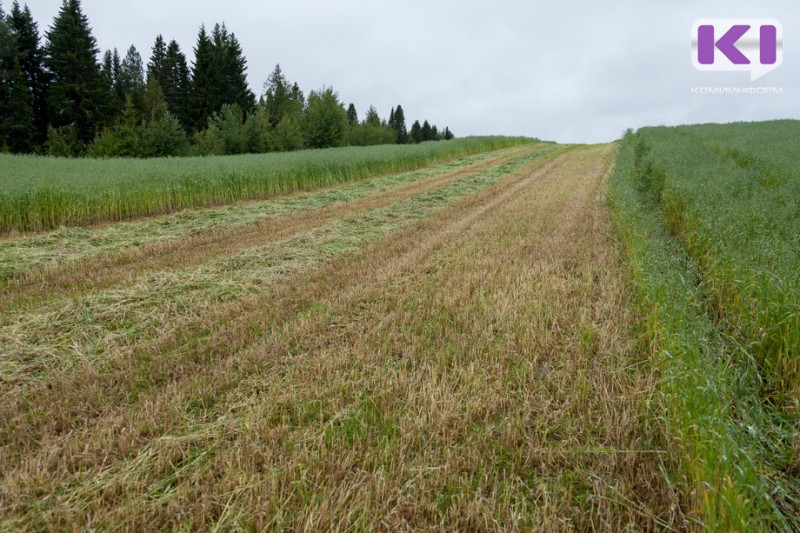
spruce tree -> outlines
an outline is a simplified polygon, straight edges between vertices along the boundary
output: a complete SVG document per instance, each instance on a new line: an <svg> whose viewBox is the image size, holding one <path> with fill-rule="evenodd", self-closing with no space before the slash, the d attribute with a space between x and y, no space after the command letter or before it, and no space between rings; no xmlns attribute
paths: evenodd
<svg viewBox="0 0 800 533"><path fill-rule="evenodd" d="M192 113L191 122L196 131L202 129L209 118L226 104L237 104L244 112L249 112L255 107L255 96L248 86L246 76L247 65L240 44L233 33L228 32L226 25L216 24L210 36L202 26L195 50L195 61L192 72L192 86L190 101Z"/></svg>
<svg viewBox="0 0 800 533"><path fill-rule="evenodd" d="M189 112L190 76L186 58L176 41L172 40L168 45L164 62L164 79L160 82L169 111L182 125L187 130L190 124Z"/></svg>
<svg viewBox="0 0 800 533"><path fill-rule="evenodd" d="M165 86L166 68L165 64L167 51L165 42L162 35L158 35L152 48L151 57L147 69L147 73L148 81L152 76L156 79L162 88Z"/></svg>
<svg viewBox="0 0 800 533"><path fill-rule="evenodd" d="M264 85L265 95L265 109L267 114L269 126L274 129L277 128L278 124L285 119L292 121L298 120L301 117L304 105L304 95L297 84L290 85L290 83L281 71L280 65L276 65L273 71L268 78Z"/></svg>
<svg viewBox="0 0 800 533"><path fill-rule="evenodd" d="M121 115L126 103L126 91L123 83L122 70L122 63L118 51L115 47L113 51L108 50L104 53L100 68L100 76L103 89L109 96L106 106L106 112L107 122L113 124Z"/></svg>
<svg viewBox="0 0 800 533"><path fill-rule="evenodd" d="M101 77L106 84L113 89L114 81L113 55L111 50L106 50L103 55L100 68L101 72Z"/></svg>
<svg viewBox="0 0 800 533"><path fill-rule="evenodd" d="M305 100L303 92L300 88L298 84L295 82L292 87L291 94L291 100L294 104L296 106L301 110L305 105Z"/></svg>
<svg viewBox="0 0 800 533"><path fill-rule="evenodd" d="M390 119L390 122L397 135L397 144L406 144L408 139L408 135L405 120L404 112L402 106L398 105L393 111L393 120Z"/></svg>
<svg viewBox="0 0 800 533"><path fill-rule="evenodd" d="M358 117L356 109L353 103L350 103L347 112L349 126L353 126L358 124Z"/></svg>
<svg viewBox="0 0 800 533"><path fill-rule="evenodd" d="M382 125L380 117L375 107L374 106L370 106L367 111L364 120L364 124L375 127L379 127Z"/></svg>
<svg viewBox="0 0 800 533"><path fill-rule="evenodd" d="M132 98L128 97L119 117L113 126L103 128L91 145L87 146L84 155L91 157L140 157L144 155L142 148L142 137L144 128L137 110L133 102Z"/></svg>
<svg viewBox="0 0 800 533"><path fill-rule="evenodd" d="M106 110L109 118L113 121L120 116L124 105L125 98L118 81L120 70L120 65L119 58L116 48L113 53L109 49L104 53L100 68L100 78L106 93L110 95Z"/></svg>
<svg viewBox="0 0 800 533"><path fill-rule="evenodd" d="M122 80L122 62L117 48L114 48L112 58L112 65L113 93L120 103L120 109L126 105L125 89Z"/></svg>
<svg viewBox="0 0 800 533"><path fill-rule="evenodd" d="M228 75L227 69L228 67L225 49L228 38L227 28L223 25L215 24L211 34L213 57L212 97L214 101L213 110L215 115L220 111L222 107L228 100L233 91L230 87L225 86Z"/></svg>
<svg viewBox="0 0 800 533"><path fill-rule="evenodd" d="M33 147L35 133L33 109L31 101L31 94L26 84L24 75L20 65L20 56L17 45L16 37L6 19L6 15L0 6L0 151L10 151L16 153L22 153L30 151Z"/></svg>
<svg viewBox="0 0 800 533"><path fill-rule="evenodd" d="M34 142L36 148L41 148L47 138L47 91L48 81L44 69L44 52L41 48L37 22L35 22L27 5L21 9L19 3L15 0L8 21L16 37L17 47L19 54L20 67L31 96L31 101L35 131Z"/></svg>
<svg viewBox="0 0 800 533"><path fill-rule="evenodd" d="M151 123L155 123L166 115L169 111L168 105L165 99L163 91L158 81L155 77L149 77L144 97L144 104L145 112L143 116Z"/></svg>
<svg viewBox="0 0 800 533"><path fill-rule="evenodd" d="M101 72L97 60L98 51L95 39L92 35L87 17L83 14L79 0L64 0L59 12L46 36L45 63L51 77L51 83L48 94L48 112L51 123L56 127L74 124L78 141L84 145L91 142L99 129L107 120L106 114L110 97L102 82Z"/></svg>
<svg viewBox="0 0 800 533"><path fill-rule="evenodd" d="M226 155L235 155L247 152L247 140L245 136L244 119L244 114L241 108L236 104L224 104L221 108L219 112L214 114L210 121L210 127L215 128L222 142L224 149L223 153Z"/></svg>
<svg viewBox="0 0 800 533"><path fill-rule="evenodd" d="M215 85L214 46L203 25L200 29L196 45L194 49L195 59L192 69L190 100L190 120L191 128L196 131L204 130L207 125L208 118L216 111L214 107L216 103L214 92Z"/></svg>
<svg viewBox="0 0 800 533"><path fill-rule="evenodd" d="M417 119L413 124L410 131L410 137L412 141L416 144L418 144L423 141L422 131L420 124Z"/></svg>
<svg viewBox="0 0 800 533"><path fill-rule="evenodd" d="M119 122L115 128L115 132L119 140L117 156L128 157L139 157L142 155L141 144L143 129L140 124L139 115L132 98L128 96Z"/></svg>
<svg viewBox="0 0 800 533"><path fill-rule="evenodd" d="M175 117L171 113L167 113L154 123L148 124L143 133L142 138L142 152L145 157L184 156L188 154L189 150L189 144L186 133L181 125Z"/></svg>
<svg viewBox="0 0 800 533"><path fill-rule="evenodd" d="M216 101L215 109L219 109L224 104L236 104L245 112L249 112L255 107L255 96L249 88L246 76L247 65L242 49L235 35L229 32L224 24L217 24L212 33L212 40L214 48L214 65L215 79L214 96Z"/></svg>
<svg viewBox="0 0 800 533"><path fill-rule="evenodd" d="M265 106L269 125L273 128L277 126L283 116L288 103L290 90L288 81L282 72L279 64L277 64L264 84L265 102Z"/></svg>
<svg viewBox="0 0 800 533"><path fill-rule="evenodd" d="M144 67L141 56L133 45L128 50L125 57L121 63L118 81L123 95L126 101L130 99L135 109L140 115L144 115L145 111L144 101L145 89Z"/></svg>
<svg viewBox="0 0 800 533"><path fill-rule="evenodd" d="M433 140L432 135L432 129L428 121L429 120L425 120L422 126L421 130L422 138L423 142Z"/></svg>

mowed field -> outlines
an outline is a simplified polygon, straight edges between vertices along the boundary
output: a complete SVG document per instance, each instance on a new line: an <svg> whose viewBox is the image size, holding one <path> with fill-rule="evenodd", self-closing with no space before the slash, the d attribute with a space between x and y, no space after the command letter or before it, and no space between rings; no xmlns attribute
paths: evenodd
<svg viewBox="0 0 800 533"><path fill-rule="evenodd" d="M616 145L577 146L529 143L431 164L420 169L272 199L104 225L6 237L0 243L0 379L0 529L176 529L452 529L631 530L680 528L692 523L668 474L677 468L657 412L658 376L638 327L628 263L604 199L606 179L614 164Z"/></svg>
<svg viewBox="0 0 800 533"><path fill-rule="evenodd" d="M276 158L216 158L193 182L181 174L203 166L201 159L181 160L73 162L57 184L48 184L40 169L57 167L59 159L7 159L39 179L31 195L17 182L0 208L7 216L0 249L0 530L280 530L797 531L800 527L800 177L795 153L800 121L642 128L609 145L565 146L518 138L478 138L448 145L321 151ZM124 197L114 195L125 169L137 171ZM114 182L100 179L110 168L120 171ZM239 172L232 179L214 168Z"/></svg>

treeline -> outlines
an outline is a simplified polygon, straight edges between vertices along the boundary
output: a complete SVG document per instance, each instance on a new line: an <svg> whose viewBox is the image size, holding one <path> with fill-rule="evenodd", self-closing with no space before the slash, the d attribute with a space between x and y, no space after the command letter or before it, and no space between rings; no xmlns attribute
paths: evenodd
<svg viewBox="0 0 800 533"><path fill-rule="evenodd" d="M160 34L156 39L147 65L134 45L122 56L116 48L101 55L79 0L64 0L42 46L38 28L27 5L14 2L8 15L0 5L0 151L16 153L43 153L57 156L144 157L254 153L352 145L401 144L453 139L449 127L441 131L426 120L414 122L409 131L401 104L392 108L387 121L371 105L361 120L353 103L346 108L333 88L325 87L306 94L276 66L264 84L264 93L258 99L247 84L247 62L238 39L222 23L210 31L201 25L191 66L176 40L166 41Z"/></svg>

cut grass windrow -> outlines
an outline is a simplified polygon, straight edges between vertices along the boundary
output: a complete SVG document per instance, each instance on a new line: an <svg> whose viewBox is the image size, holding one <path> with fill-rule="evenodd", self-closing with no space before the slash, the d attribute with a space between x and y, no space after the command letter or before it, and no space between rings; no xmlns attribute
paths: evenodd
<svg viewBox="0 0 800 533"><path fill-rule="evenodd" d="M197 262L201 259L230 253L306 231L327 221L359 210L384 206L403 198L429 190L464 176L507 161L524 152L537 151L537 146L501 150L468 157L413 172L361 181L331 189L253 204L214 209L188 211L165 218L123 223L97 230L66 229L52 234L21 238L0 243L0 271L7 276L5 289L0 299L0 310L26 296L40 301L43 294L51 296L78 286L85 291L134 277L142 272ZM539 150L551 150L552 146L540 145Z"/></svg>
<svg viewBox="0 0 800 533"><path fill-rule="evenodd" d="M633 339L622 265L598 196L613 154L612 146L577 149L504 171L505 175L422 214L423 205L439 201L420 195L415 219L319 265L265 286L259 294L201 311L193 327L150 349L152 373L132 358L115 372L117 381L134 381L141 387L136 402L111 394L91 412L77 414L62 431L45 431L32 420L18 419L13 445L4 448L0 524L4 528L240 529L575 529L632 530L681 527L680 506L661 474L664 447L647 423L646 405L654 386L638 343ZM104 376L95 374L82 383L63 384L50 375L64 400Z"/></svg>
<svg viewBox="0 0 800 533"><path fill-rule="evenodd" d="M137 386L136 381L119 379L141 371L167 380L168 374L158 372L159 338L166 338L167 343L203 336L195 329L198 317L208 313L217 316L216 308L226 303L257 296L288 277L339 255L348 253L390 232L406 226L448 204L482 189L552 152L547 149L527 151L506 162L460 177L455 181L382 207L350 214L289 238L171 271L155 271L129 284L59 301L14 315L0 330L0 340L5 347L2 376L4 383L3 400L17 398L14 402L5 403L0 410L6 417L3 434L9 432L19 418L34 418L44 425L62 429L76 419L76 413L67 409L67 404L57 400L50 407L62 415L40 413L48 402L36 398L53 390L52 375L62 385L84 383L86 388L72 396L82 413L91 412L117 397L130 399ZM101 387L107 381L119 389L115 395ZM127 367L131 360L142 366L139 371ZM221 322L226 325L235 314L228 314ZM33 415L21 406L29 404L34 409ZM142 347L158 350L148 354ZM91 396L87 403L78 399Z"/></svg>

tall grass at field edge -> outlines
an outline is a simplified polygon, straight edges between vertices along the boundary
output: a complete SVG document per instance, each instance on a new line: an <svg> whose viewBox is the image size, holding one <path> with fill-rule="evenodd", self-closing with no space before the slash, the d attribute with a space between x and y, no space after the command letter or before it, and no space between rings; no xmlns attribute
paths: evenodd
<svg viewBox="0 0 800 533"><path fill-rule="evenodd" d="M661 204L659 181L666 178L637 157L637 136L630 131L622 141L610 183L609 198L619 233L626 247L639 302L640 324L650 347L653 363L660 373L660 401L652 416L660 420L674 449L673 454L678 460L676 471L671 473L675 484L682 487L684 512L697 521L697 525L716 531L790 530L799 524L785 511L792 506L774 459L782 453L781 435L787 435L770 410L759 398L760 377L747 352L742 350L714 325L705 311L709 298L698 266L678 239L674 238Z"/></svg>
<svg viewBox="0 0 800 533"><path fill-rule="evenodd" d="M794 155L796 138L800 133L800 121L773 121L751 124L709 125L673 128L645 128L638 133L644 153L641 159L663 178L658 190L670 226L699 266L710 293L709 312L717 322L752 354L764 379L761 396L798 414L800 392L800 231L800 171Z"/></svg>
<svg viewBox="0 0 800 533"><path fill-rule="evenodd" d="M79 226L168 213L191 207L205 207L245 200L257 200L375 176L418 169L434 162L538 141L525 138L499 137L471 137L451 141L416 145L392 145L362 148L356 147L254 155L196 158L77 160L31 156L0 155L0 165L5 169L0 178L0 233L48 230L61 226Z"/></svg>

